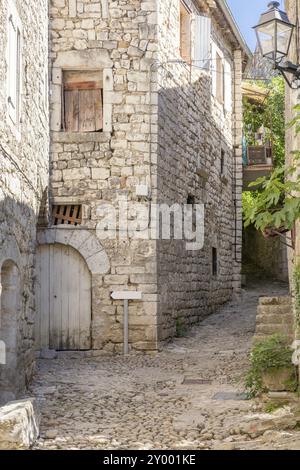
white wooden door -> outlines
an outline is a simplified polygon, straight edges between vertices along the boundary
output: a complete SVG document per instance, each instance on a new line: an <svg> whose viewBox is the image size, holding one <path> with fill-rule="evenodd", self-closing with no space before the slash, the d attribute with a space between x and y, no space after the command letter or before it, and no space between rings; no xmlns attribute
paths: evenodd
<svg viewBox="0 0 300 470"><path fill-rule="evenodd" d="M91 348L91 275L85 261L77 251L69 246L58 244L52 245L42 245L38 248L37 259L36 300L37 313L36 326L37 349L76 350L86 350Z"/></svg>

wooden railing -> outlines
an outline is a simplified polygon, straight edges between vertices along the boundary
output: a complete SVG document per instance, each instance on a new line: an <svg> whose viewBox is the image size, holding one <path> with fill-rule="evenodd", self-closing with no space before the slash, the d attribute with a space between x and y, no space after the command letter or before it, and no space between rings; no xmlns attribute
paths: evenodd
<svg viewBox="0 0 300 470"><path fill-rule="evenodd" d="M249 166L260 165L272 165L272 148L268 146L248 146L247 153L248 164Z"/></svg>

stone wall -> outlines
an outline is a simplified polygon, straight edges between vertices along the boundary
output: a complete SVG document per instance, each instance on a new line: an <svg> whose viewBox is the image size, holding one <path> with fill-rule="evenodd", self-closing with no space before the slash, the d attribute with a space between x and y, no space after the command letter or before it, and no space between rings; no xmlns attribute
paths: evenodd
<svg viewBox="0 0 300 470"><path fill-rule="evenodd" d="M287 163L292 163L293 158L291 151L298 151L300 147L300 136L295 134L295 129L294 127L286 131L286 159ZM299 104L299 90L294 90L286 86L286 121L288 124L295 115L293 108L294 106ZM295 234L296 236L296 243L295 250L289 250L290 270L290 280L292 280L292 275L293 265L296 258L299 258L300 252L299 222L297 222ZM285 3L287 13L291 22L295 24L297 23L296 12L296 1L300 0L286 0ZM297 63L296 35L294 31L290 48L290 54L289 58L293 63Z"/></svg>
<svg viewBox="0 0 300 470"><path fill-rule="evenodd" d="M48 69L48 2L44 0L37 0L33 2L29 0L2 0L0 10L0 166L0 254L1 288L0 340L7 343L7 357L9 364L0 366L0 395L4 401L13 398L31 378L34 366L33 334L33 326L35 318L35 300L33 283L35 272L36 227L42 199L48 184L48 95L47 91ZM20 122L15 125L11 122L8 113L8 22L12 10L16 10L21 24L21 59L20 75L21 81Z"/></svg>
<svg viewBox="0 0 300 470"><path fill-rule="evenodd" d="M130 203L142 200L136 194L136 186L140 184L150 185L150 122L151 116L150 67L156 56L156 1L114 2L106 0L96 1L52 0L50 9L52 89L51 110L51 203L78 203L84 205L82 227L96 235L96 226L101 219L100 208L109 203L118 210L118 202L124 197ZM132 239L120 232L114 240L100 240L109 258L110 267L106 275L93 277L93 310L94 348L121 351L122 345L123 301L112 301L110 295L113 290L138 290L143 292L143 302L130 303L130 327L129 342L138 350L155 350L157 346L156 324L157 292L155 241ZM61 131L61 100L62 72L66 70L99 70L103 75L103 132L93 133L70 133Z"/></svg>
<svg viewBox="0 0 300 470"><path fill-rule="evenodd" d="M215 19L212 10L200 8L198 3L188 2L192 13L192 26L198 13L212 15L212 40L230 64L232 95L232 107L228 110L212 95L212 77L216 70L216 61L210 61L208 70L199 69L198 63L187 64L180 58L178 29L179 17L178 1L174 0L160 3L159 20L158 113L158 142L157 197L159 201L171 205L175 203L186 204L192 195L196 204L205 204L205 236L203 248L195 251L187 251L185 241L159 241L157 245L158 262L159 310L159 338L163 341L176 333L176 328L180 329L199 321L231 298L234 292L240 291L241 222L241 174L237 167L240 162L233 146L241 142L241 120L238 115L241 109L240 84L242 72L241 66L241 54L236 54L230 40L222 34L220 26ZM213 275L212 266L212 248L217 248L217 275ZM192 34L192 51L194 46ZM223 155L224 163L220 163Z"/></svg>
<svg viewBox="0 0 300 470"><path fill-rule="evenodd" d="M280 237L265 239L261 232L257 231L254 227L251 226L244 230L243 251L243 262L248 263L249 262L254 265L268 276L278 280L288 282L288 270L287 249L286 245L282 242Z"/></svg>
<svg viewBox="0 0 300 470"><path fill-rule="evenodd" d="M241 218L241 170L234 146L241 145L241 96L239 92L242 70L241 51L231 43L235 41L231 32L223 36L215 18L213 28L214 40L229 58L232 70L233 112L225 112L211 96L210 74L201 72L182 63L170 64L171 60L181 58L177 55L179 32L179 1L166 2L153 0L129 2L116 1L52 0L50 9L51 63L51 204L83 204L82 228L97 236L96 228L101 220L101 207L108 203L116 210L122 197L131 203L143 202L146 213L150 212L150 197L137 195L137 185L144 185L151 195L151 202L186 203L189 195L206 204L206 238L203 250L187 254L182 242L159 241L143 239L147 226L138 239L128 238L121 230L115 239L100 239L110 263L108 272L93 278L93 309L94 348L118 351L122 348L123 308L121 301L111 301L111 290L138 290L143 292L143 301L129 304L129 342L135 350L157 350L159 340L165 340L174 334L178 317L186 324L191 324L231 298L233 292L238 292L240 287ZM103 77L103 131L95 133L71 133L62 131L62 96L63 76L64 70L99 70ZM218 277L212 277L211 247L218 248ZM225 157L224 172L221 176L221 148ZM129 217L134 221L137 215L133 212ZM198 11L199 7L191 4L191 8Z"/></svg>
<svg viewBox="0 0 300 470"><path fill-rule="evenodd" d="M294 249L288 249L289 272L290 286L292 292L294 291L293 274L295 266L300 264L300 221L298 220L295 224L295 245ZM286 160L287 164L293 164L293 157L292 152L300 150L300 134L296 135L294 126L286 131ZM294 108L295 105L299 105L299 90L294 90L286 85L286 121L288 124L295 115ZM296 1L298 3L298 7L300 7L299 0L285 0L286 11L291 22L296 25L299 20L296 15L297 9ZM290 53L289 58L293 63L297 63L298 58L297 49L297 44L296 42L297 36L294 31L290 48ZM299 327L297 327L296 335L299 336ZM294 174L294 178L298 175Z"/></svg>
<svg viewBox="0 0 300 470"><path fill-rule="evenodd" d="M285 297L261 297L259 300L259 304L257 309L256 326L256 330L254 338L254 342L258 342L267 337L276 334L280 334L288 338L288 339L292 345L294 337L294 318L292 306L292 301L291 297L287 296Z"/></svg>

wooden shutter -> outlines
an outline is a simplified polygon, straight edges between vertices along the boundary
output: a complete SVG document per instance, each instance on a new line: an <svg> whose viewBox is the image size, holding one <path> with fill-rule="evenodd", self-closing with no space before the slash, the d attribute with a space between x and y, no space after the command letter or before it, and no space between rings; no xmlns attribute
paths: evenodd
<svg viewBox="0 0 300 470"><path fill-rule="evenodd" d="M216 96L217 94L217 69L216 71L217 64L216 66L217 60L217 52L216 47L214 43L212 43L211 48L211 64L212 84L212 92L213 96Z"/></svg>
<svg viewBox="0 0 300 470"><path fill-rule="evenodd" d="M64 129L69 132L78 132L79 128L79 94L78 90L65 90L64 95L64 114L65 124Z"/></svg>
<svg viewBox="0 0 300 470"><path fill-rule="evenodd" d="M226 111L231 112L232 110L232 80L231 65L229 61L225 60L224 63L224 85L225 91L224 104Z"/></svg>
<svg viewBox="0 0 300 470"><path fill-rule="evenodd" d="M190 63L191 59L191 15L183 1L180 4L180 54L183 60Z"/></svg>
<svg viewBox="0 0 300 470"><path fill-rule="evenodd" d="M68 82L64 84L64 116L65 130L69 132L93 132L102 130L103 126L102 92L102 91L97 82L91 81L83 81L81 82Z"/></svg>
<svg viewBox="0 0 300 470"><path fill-rule="evenodd" d="M224 103L224 68L223 59L217 52L216 54L216 96L218 100L220 103Z"/></svg>
<svg viewBox="0 0 300 470"><path fill-rule="evenodd" d="M195 66L204 69L209 69L210 65L211 51L211 18L199 15L195 16L195 39L194 56Z"/></svg>
<svg viewBox="0 0 300 470"><path fill-rule="evenodd" d="M100 89L93 90L79 90L79 132L85 132L98 131L102 129L102 94Z"/></svg>

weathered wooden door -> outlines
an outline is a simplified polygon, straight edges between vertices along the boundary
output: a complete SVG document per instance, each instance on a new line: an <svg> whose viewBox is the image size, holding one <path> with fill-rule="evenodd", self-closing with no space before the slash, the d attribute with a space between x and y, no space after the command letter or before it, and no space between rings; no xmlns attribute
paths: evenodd
<svg viewBox="0 0 300 470"><path fill-rule="evenodd" d="M37 310L36 331L37 349L46 348L60 350L85 350L91 348L91 275L85 261L77 251L69 246L58 244L52 245L41 245L38 249L37 259L36 302Z"/></svg>

